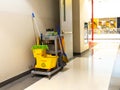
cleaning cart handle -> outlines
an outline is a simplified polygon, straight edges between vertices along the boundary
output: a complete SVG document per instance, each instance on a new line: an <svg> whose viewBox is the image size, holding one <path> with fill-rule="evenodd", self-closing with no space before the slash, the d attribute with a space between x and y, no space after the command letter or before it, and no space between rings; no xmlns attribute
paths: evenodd
<svg viewBox="0 0 120 90"><path fill-rule="evenodd" d="M57 26L57 32L59 37L60 35L61 32L60 31L60 26Z"/></svg>
<svg viewBox="0 0 120 90"><path fill-rule="evenodd" d="M33 19L35 16L33 12L32 15Z"/></svg>

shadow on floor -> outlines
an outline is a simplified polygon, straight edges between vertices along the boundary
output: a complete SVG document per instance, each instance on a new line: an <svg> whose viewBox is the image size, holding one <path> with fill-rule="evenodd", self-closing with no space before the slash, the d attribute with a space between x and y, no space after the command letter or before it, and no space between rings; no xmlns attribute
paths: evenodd
<svg viewBox="0 0 120 90"><path fill-rule="evenodd" d="M38 76L38 75L33 77L30 73L29 75L27 75L13 82L11 82L11 83L4 86L0 88L0 90L23 90L29 86L36 82L42 78L44 77L42 76Z"/></svg>

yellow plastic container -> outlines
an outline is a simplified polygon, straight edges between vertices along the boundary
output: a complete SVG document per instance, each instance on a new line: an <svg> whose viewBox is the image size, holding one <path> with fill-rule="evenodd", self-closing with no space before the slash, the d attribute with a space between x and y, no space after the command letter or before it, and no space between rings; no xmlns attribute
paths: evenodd
<svg viewBox="0 0 120 90"><path fill-rule="evenodd" d="M42 49L36 49L32 50L33 52L33 54L34 58L44 56L46 56L46 50Z"/></svg>
<svg viewBox="0 0 120 90"><path fill-rule="evenodd" d="M51 69L55 67L56 67L56 63L57 63L58 56L47 55L46 57L36 57L36 63L35 68L46 69Z"/></svg>
<svg viewBox="0 0 120 90"><path fill-rule="evenodd" d="M46 56L46 50L48 50L48 46L46 45L33 45L32 47L33 55L35 58L39 56L39 57L44 56Z"/></svg>

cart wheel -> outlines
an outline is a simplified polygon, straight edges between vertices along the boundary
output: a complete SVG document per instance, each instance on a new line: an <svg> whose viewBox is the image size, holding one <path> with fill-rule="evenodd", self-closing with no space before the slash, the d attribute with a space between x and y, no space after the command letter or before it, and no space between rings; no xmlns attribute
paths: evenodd
<svg viewBox="0 0 120 90"><path fill-rule="evenodd" d="M49 75L48 77L50 81L51 77L51 76Z"/></svg>
<svg viewBox="0 0 120 90"><path fill-rule="evenodd" d="M62 66L60 70L63 70L64 66L63 68Z"/></svg>
<svg viewBox="0 0 120 90"><path fill-rule="evenodd" d="M33 78L36 76L33 74L30 76Z"/></svg>

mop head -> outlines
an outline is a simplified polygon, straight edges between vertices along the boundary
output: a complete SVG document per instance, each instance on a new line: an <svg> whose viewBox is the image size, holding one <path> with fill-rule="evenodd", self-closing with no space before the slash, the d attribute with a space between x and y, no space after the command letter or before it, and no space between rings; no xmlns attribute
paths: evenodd
<svg viewBox="0 0 120 90"><path fill-rule="evenodd" d="M68 56L62 56L62 60L66 63L69 61L67 57Z"/></svg>

